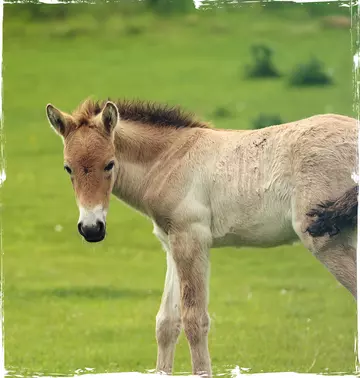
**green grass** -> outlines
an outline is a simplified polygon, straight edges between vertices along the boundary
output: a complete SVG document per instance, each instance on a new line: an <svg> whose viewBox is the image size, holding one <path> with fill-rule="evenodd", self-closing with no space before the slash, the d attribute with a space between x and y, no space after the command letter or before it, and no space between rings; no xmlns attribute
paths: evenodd
<svg viewBox="0 0 360 378"><path fill-rule="evenodd" d="M222 128L248 128L259 113L277 113L287 122L327 111L352 115L352 59L349 30L322 29L319 19L307 16L298 6L285 17L277 12L268 12L262 7L243 7L240 12L188 16L184 18L157 18L151 15L125 16L114 14L104 22L89 13L67 20L38 23L21 20L14 15L17 5L5 6L4 45L4 120L8 179L2 191L2 206L5 285L5 366L18 372L72 373L79 368L91 367L98 371L144 371L155 367L156 347L154 327L165 275L165 256L153 234L151 224L137 213L113 198L108 219L108 237L102 244L94 246L84 243L76 231L78 214L70 183L62 168L62 143L49 128L45 116L45 104L50 102L68 112L86 97L134 97L180 104ZM252 371L353 372L355 360L356 305L350 295L301 245L267 249L213 250L211 254L212 265L210 310L212 329L209 337L214 373L220 373L235 366L250 367ZM282 73L288 74L294 65L315 53L333 72L336 85L326 88L294 89L287 86L285 80L243 80L243 69L250 59L250 46L256 43L268 43L275 51L274 62ZM177 372L190 372L190 361L186 341L182 334L177 350L175 368ZM230 110L231 116L217 119L214 112L220 106ZM62 226L62 232L54 231L57 224Z"/></svg>

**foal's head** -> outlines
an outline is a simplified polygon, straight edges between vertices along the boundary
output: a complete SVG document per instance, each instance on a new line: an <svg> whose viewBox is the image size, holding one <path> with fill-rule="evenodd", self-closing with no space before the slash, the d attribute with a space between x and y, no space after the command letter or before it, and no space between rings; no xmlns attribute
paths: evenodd
<svg viewBox="0 0 360 378"><path fill-rule="evenodd" d="M119 120L119 114L116 105L111 102L107 102L102 109L92 109L88 106L80 108L71 115L60 111L49 103L46 108L47 117L54 130L62 137L64 144L64 167L71 179L80 213L78 224L79 233L89 242L98 242L104 240L106 228L106 216L115 177L116 165L114 139L114 130Z"/></svg>

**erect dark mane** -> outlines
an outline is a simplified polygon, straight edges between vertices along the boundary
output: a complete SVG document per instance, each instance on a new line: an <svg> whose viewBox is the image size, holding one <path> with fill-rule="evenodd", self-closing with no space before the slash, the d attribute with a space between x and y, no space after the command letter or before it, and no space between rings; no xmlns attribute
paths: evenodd
<svg viewBox="0 0 360 378"><path fill-rule="evenodd" d="M117 107L122 120L142 123L159 127L186 128L206 128L210 127L207 123L199 121L191 114L184 111L179 107L166 105L157 103L137 100L116 100L114 101L110 99L103 101L95 101L88 99L83 102L73 113L73 116L79 125L88 124L90 119L101 112L107 101L111 101L115 103Z"/></svg>

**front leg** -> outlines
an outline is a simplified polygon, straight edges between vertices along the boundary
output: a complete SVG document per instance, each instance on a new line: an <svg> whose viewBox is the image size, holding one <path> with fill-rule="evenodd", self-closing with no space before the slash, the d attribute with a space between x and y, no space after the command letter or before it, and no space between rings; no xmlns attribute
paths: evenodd
<svg viewBox="0 0 360 378"><path fill-rule="evenodd" d="M171 252L175 262L179 278L180 284L181 319L190 348L192 363L192 370L193 374L211 376L211 365L210 356L208 348L208 334L210 327L210 318L208 312L208 302L209 290L208 286L209 266L209 258L208 254L211 243L211 234L209 228L199 223L171 232L169 236L170 246Z"/></svg>
<svg viewBox="0 0 360 378"><path fill-rule="evenodd" d="M168 374L172 374L174 357L177 340L181 330L180 303L180 287L175 263L171 255L167 241L160 239L167 256L167 267L164 290L159 311L156 317L156 336L158 348L156 371Z"/></svg>

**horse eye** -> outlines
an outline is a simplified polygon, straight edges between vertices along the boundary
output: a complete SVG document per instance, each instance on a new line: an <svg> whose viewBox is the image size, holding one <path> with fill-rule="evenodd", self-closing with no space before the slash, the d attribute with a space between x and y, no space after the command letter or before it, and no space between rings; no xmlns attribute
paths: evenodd
<svg viewBox="0 0 360 378"><path fill-rule="evenodd" d="M69 166L65 165L64 168L70 175L72 172L72 171Z"/></svg>
<svg viewBox="0 0 360 378"><path fill-rule="evenodd" d="M111 161L107 166L106 164L105 171L109 171L112 170L113 166L114 168L114 161Z"/></svg>

